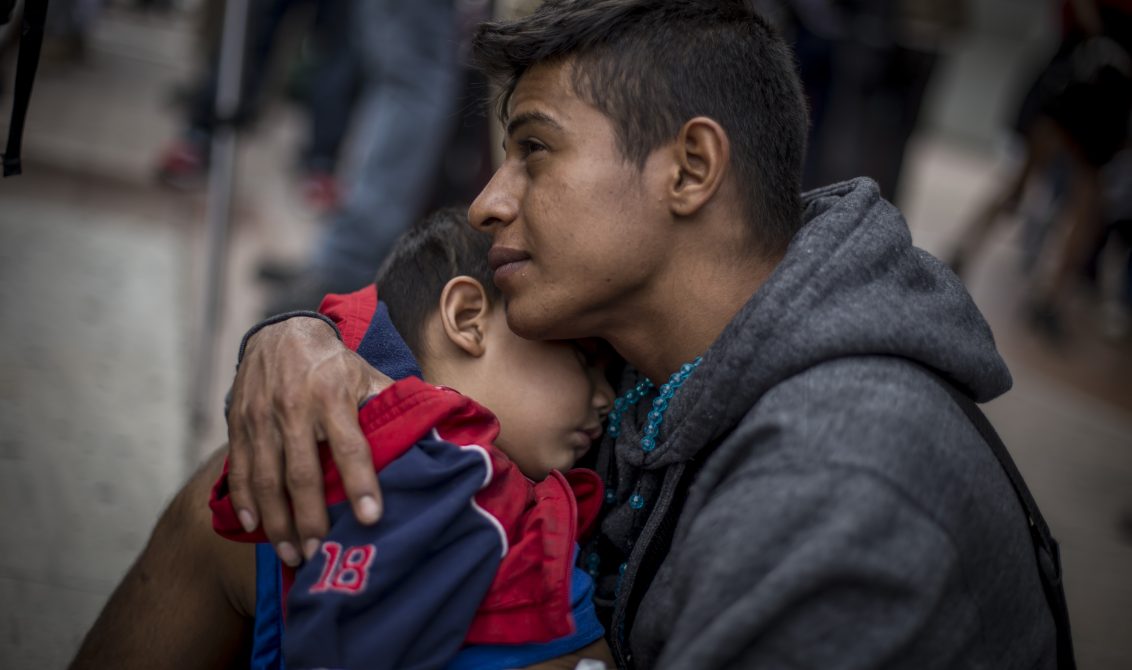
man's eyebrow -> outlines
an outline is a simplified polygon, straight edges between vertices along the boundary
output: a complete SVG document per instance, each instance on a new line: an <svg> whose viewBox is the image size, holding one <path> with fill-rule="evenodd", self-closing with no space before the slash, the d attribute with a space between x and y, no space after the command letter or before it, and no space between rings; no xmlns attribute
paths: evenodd
<svg viewBox="0 0 1132 670"><path fill-rule="evenodd" d="M552 117L545 113L538 111L528 111L520 114L510 119L507 125L507 136L513 135L518 128L529 123L541 123L547 125L556 130L563 131L563 127Z"/></svg>

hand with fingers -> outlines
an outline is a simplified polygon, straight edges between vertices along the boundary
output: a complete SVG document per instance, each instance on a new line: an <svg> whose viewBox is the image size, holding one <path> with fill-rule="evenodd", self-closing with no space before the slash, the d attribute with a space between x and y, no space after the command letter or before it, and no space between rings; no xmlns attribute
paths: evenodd
<svg viewBox="0 0 1132 670"><path fill-rule="evenodd" d="M302 561L298 548L309 558L329 529L317 443L327 441L355 515L362 524L374 524L381 515L381 498L368 444L358 424L358 406L366 399L393 383L338 340L333 329L316 318L292 318L263 328L249 338L233 385L228 420L230 450L228 482L240 522L249 533L260 524L283 562L294 567Z"/></svg>

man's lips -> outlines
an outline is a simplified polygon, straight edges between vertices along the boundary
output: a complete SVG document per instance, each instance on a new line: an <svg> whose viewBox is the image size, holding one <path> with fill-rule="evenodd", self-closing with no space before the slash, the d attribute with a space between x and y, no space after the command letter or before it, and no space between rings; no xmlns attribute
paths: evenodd
<svg viewBox="0 0 1132 670"><path fill-rule="evenodd" d="M511 248L505 247L492 247L488 253L488 261L490 268L494 271L505 265L519 262L530 259L530 255L526 252Z"/></svg>
<svg viewBox="0 0 1132 670"><path fill-rule="evenodd" d="M519 269L523 263L530 260L530 256L527 252L507 247L492 247L488 254L488 260L489 266L495 274L496 281L507 275Z"/></svg>

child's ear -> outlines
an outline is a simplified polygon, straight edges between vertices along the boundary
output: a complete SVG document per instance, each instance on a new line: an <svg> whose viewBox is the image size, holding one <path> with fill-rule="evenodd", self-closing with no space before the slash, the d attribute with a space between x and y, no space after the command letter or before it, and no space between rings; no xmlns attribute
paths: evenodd
<svg viewBox="0 0 1132 670"><path fill-rule="evenodd" d="M447 338L457 347L469 355L475 357L482 356L486 348L485 334L491 310L491 304L482 285L476 279L466 276L459 276L450 280L445 286L441 294L439 315Z"/></svg>

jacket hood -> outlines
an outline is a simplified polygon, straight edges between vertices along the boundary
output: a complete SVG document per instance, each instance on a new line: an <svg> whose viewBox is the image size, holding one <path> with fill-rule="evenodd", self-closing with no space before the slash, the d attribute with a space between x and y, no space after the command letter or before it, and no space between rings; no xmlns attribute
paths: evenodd
<svg viewBox="0 0 1132 670"><path fill-rule="evenodd" d="M650 455L629 447L618 454L649 470L689 459L703 446L730 432L763 394L779 382L825 361L842 357L883 355L907 358L933 370L981 403L1008 391L1013 380L996 348L991 330L959 279L942 262L912 245L911 234L899 210L882 198L875 182L862 178L804 193L805 221L778 267L753 296L704 355L703 362L671 401L660 445Z"/></svg>

